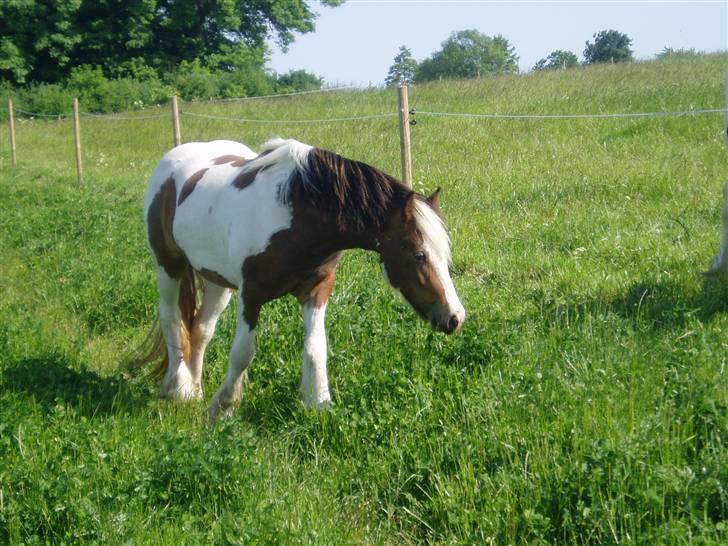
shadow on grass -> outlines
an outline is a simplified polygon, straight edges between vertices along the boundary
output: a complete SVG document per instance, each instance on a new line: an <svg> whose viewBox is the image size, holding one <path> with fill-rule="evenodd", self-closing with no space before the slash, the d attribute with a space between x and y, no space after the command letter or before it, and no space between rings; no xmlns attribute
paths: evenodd
<svg viewBox="0 0 728 546"><path fill-rule="evenodd" d="M641 326L654 331L668 330L685 326L693 317L703 322L709 322L714 316L728 312L728 279L721 277L705 276L699 291L676 282L669 282L648 280L635 283L628 287L624 294L615 298L587 298L580 301L576 295L573 301L558 301L540 292L532 296L538 305L541 318L549 325L562 325L577 322L585 317L612 314L627 320L632 320Z"/></svg>
<svg viewBox="0 0 728 546"><path fill-rule="evenodd" d="M52 353L47 355L21 359L6 366L1 375L4 390L32 397L46 412L51 412L53 408L60 404L74 408L78 414L88 417L102 415L134 413L144 406L150 394L132 386L121 377L104 377L90 370L83 364L77 364L64 355Z"/></svg>

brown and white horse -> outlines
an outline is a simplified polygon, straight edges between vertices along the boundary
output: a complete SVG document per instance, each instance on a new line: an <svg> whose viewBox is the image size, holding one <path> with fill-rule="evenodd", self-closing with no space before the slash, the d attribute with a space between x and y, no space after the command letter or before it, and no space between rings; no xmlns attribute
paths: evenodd
<svg viewBox="0 0 728 546"><path fill-rule="evenodd" d="M208 413L213 420L219 413L230 415L238 404L247 369L255 351L255 327L263 304L292 293L303 306L305 334L301 392L305 405L319 407L331 403L326 369L327 349L324 320L326 305L334 284L335 270L344 249L361 248L378 252L385 277L434 329L450 334L460 330L466 315L449 275L450 242L438 212L439 190L428 198L417 194L376 168L296 141L276 139L265 144L259 156L240 143L225 141L183 144L167 153L156 166L145 196L144 209L149 246L157 265L160 330L156 335L156 348L137 363L162 360L162 396L179 399L200 398L204 352L214 332L217 319L228 304L233 289L237 289L239 301L236 332L229 359L226 377L213 399ZM202 290L201 306L197 306L197 291Z"/></svg>

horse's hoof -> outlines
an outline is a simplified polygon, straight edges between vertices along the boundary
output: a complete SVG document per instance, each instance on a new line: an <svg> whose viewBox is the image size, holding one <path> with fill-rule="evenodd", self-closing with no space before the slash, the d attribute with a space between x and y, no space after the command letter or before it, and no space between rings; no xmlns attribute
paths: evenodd
<svg viewBox="0 0 728 546"><path fill-rule="evenodd" d="M320 410L327 410L332 406L332 402L330 397L326 397L319 400L303 400L303 404L307 409Z"/></svg>
<svg viewBox="0 0 728 546"><path fill-rule="evenodd" d="M201 388L186 384L175 386L166 385L162 387L160 394L160 398L184 402L191 401L200 401L203 397L203 393Z"/></svg>

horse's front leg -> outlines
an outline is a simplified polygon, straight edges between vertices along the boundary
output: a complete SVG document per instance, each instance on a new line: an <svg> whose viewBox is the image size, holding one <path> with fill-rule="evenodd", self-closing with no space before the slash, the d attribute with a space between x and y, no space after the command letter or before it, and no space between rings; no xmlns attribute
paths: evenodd
<svg viewBox="0 0 728 546"><path fill-rule="evenodd" d="M327 341L325 327L325 316L327 303L333 289L335 278L335 269L341 254L337 253L326 263L320 268L321 274L309 282L302 284L296 294L303 308L304 330L304 343L302 375L300 389L302 400L306 407L319 408L328 407L331 403L327 373Z"/></svg>
<svg viewBox="0 0 728 546"><path fill-rule="evenodd" d="M327 374L327 342L325 328L325 322L326 302L318 304L310 300L303 305L304 329L304 346L302 376L300 389L303 402L306 407L321 408L329 406L331 402Z"/></svg>
<svg viewBox="0 0 728 546"><path fill-rule="evenodd" d="M213 421L221 414L225 417L232 417L239 404L243 384L247 379L247 368L255 354L255 330L254 325L257 319L257 311L254 319L246 319L245 304L241 296L239 305L235 338L229 356L228 368L225 379L213 398L208 413L209 420Z"/></svg>

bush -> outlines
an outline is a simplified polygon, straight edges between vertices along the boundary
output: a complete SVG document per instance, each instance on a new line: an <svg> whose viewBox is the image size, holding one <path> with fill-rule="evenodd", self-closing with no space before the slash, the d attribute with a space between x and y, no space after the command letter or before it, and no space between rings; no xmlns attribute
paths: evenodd
<svg viewBox="0 0 728 546"><path fill-rule="evenodd" d="M175 72L170 73L164 81L175 89L178 95L184 100L191 100L196 98L209 99L219 97L219 86L211 71L207 68L202 66L198 59L191 62L183 61Z"/></svg>
<svg viewBox="0 0 728 546"><path fill-rule="evenodd" d="M671 47L664 47L662 51L655 56L659 60L674 58L696 58L702 54L693 48L687 49L681 48L675 49Z"/></svg>
<svg viewBox="0 0 728 546"><path fill-rule="evenodd" d="M285 93L314 90L320 89L322 84L322 78L302 70L292 70L287 73L277 77L276 88L276 93Z"/></svg>
<svg viewBox="0 0 728 546"><path fill-rule="evenodd" d="M107 94L104 98L102 111L108 111L117 112L143 108L167 102L171 96L175 94L175 89L164 84L156 78L143 81L139 81L129 78L119 78L108 82Z"/></svg>
<svg viewBox="0 0 728 546"><path fill-rule="evenodd" d="M198 60L181 63L177 70L167 74L163 82L152 67L145 66L142 60L135 60L115 68L112 77L107 77L99 66L84 65L74 68L66 81L61 84L36 84L20 89L15 88L8 82L0 80L0 97L14 96L17 107L23 110L51 115L68 115L72 110L73 97L79 97L82 111L95 113L128 111L166 103L173 94L185 100L228 98L255 96L319 89L322 82L321 78L303 71L293 71L281 76L271 75L263 70L238 66L214 70L204 65ZM7 117L7 109L1 109L0 120Z"/></svg>
<svg viewBox="0 0 728 546"><path fill-rule="evenodd" d="M16 107L27 111L41 113L49 115L66 115L72 111L72 105L73 95L60 84L39 84L16 91Z"/></svg>
<svg viewBox="0 0 728 546"><path fill-rule="evenodd" d="M166 82L177 90L180 97L184 100L228 98L267 95L273 93L274 89L273 79L261 70L251 70L235 69L231 71L213 71L196 60L191 62L182 62L177 71L172 73L166 78Z"/></svg>
<svg viewBox="0 0 728 546"><path fill-rule="evenodd" d="M83 105L85 110L93 112L100 112L104 111L109 93L109 83L103 73L101 68L96 66L82 65L71 70L71 74L67 81L67 89L77 96Z"/></svg>

